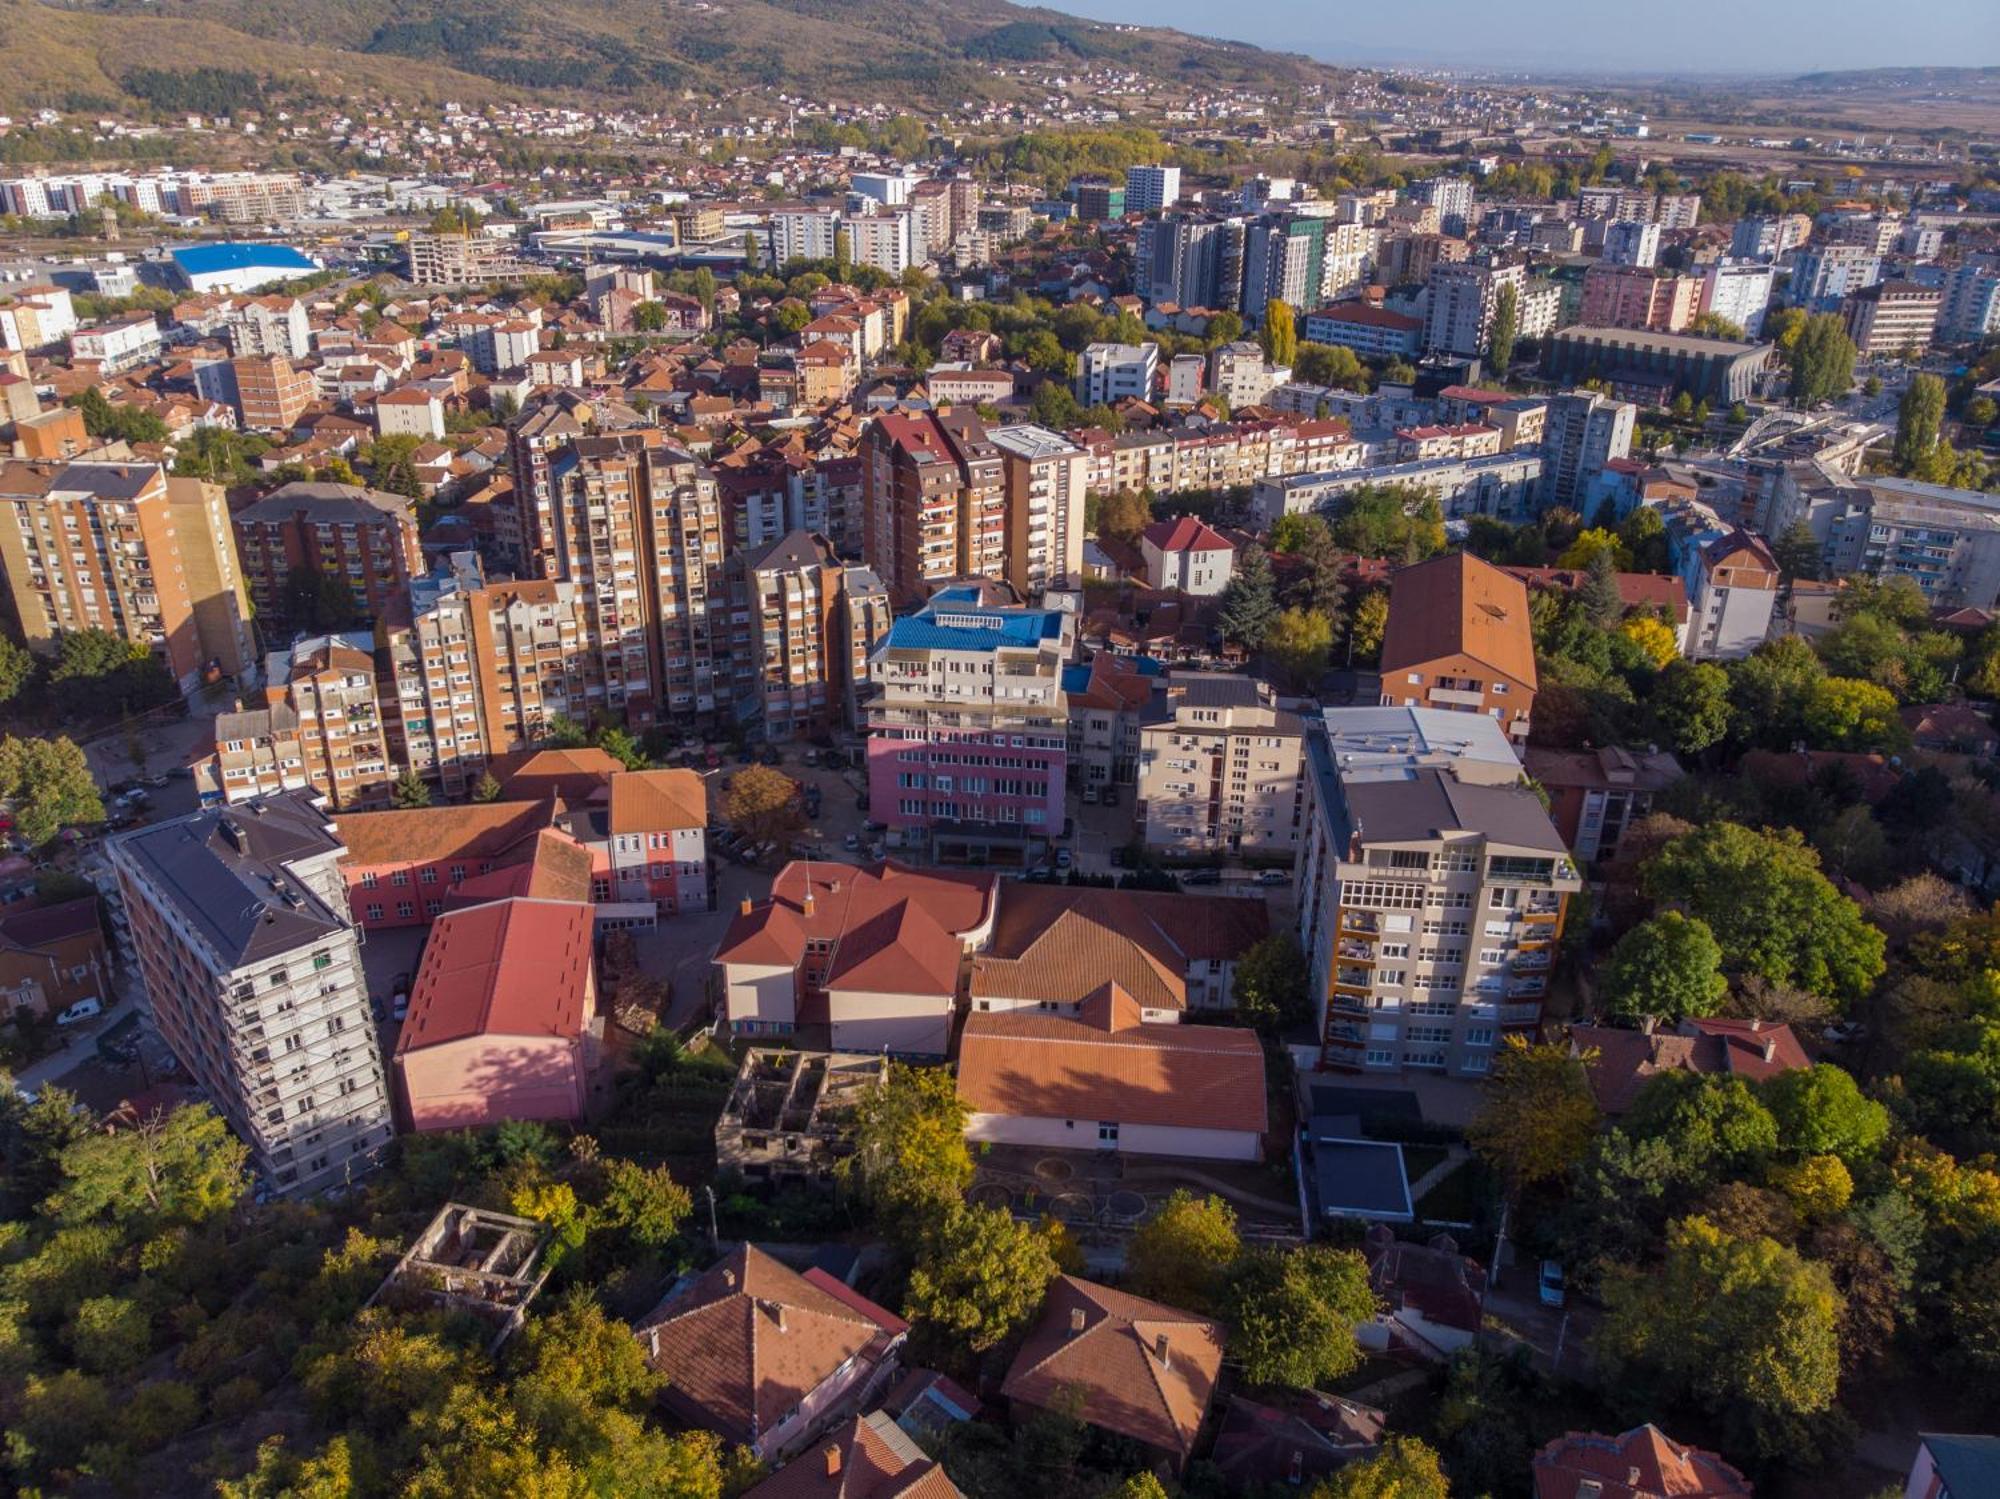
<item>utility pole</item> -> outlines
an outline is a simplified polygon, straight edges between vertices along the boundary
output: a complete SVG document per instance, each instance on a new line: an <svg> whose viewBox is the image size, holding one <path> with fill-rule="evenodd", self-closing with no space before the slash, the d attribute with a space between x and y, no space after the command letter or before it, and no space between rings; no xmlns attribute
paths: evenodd
<svg viewBox="0 0 2000 1499"><path fill-rule="evenodd" d="M717 1220L717 1209L716 1198L712 1185L705 1184L703 1188L708 1204L710 1222L711 1244L712 1252L719 1254L719 1230Z"/></svg>

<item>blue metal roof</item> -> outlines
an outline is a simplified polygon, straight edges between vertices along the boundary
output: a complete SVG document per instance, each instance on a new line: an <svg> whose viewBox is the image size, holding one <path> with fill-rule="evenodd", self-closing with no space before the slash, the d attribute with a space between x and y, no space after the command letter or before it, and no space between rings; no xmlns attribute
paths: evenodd
<svg viewBox="0 0 2000 1499"><path fill-rule="evenodd" d="M297 249L288 246L237 242L227 242L186 247L170 251L174 261L187 275L206 274L239 269L266 269L312 274L319 270L314 262Z"/></svg>
<svg viewBox="0 0 2000 1499"><path fill-rule="evenodd" d="M953 617L978 619L976 624L942 623L927 613L895 619L888 634L888 643L892 648L986 652L1001 648L1032 648L1060 633L1060 621L1053 612L990 613L973 615L952 611Z"/></svg>
<svg viewBox="0 0 2000 1499"><path fill-rule="evenodd" d="M1064 693L1082 693L1088 689L1091 669L1087 663L1080 665L1067 665L1062 669L1061 686Z"/></svg>

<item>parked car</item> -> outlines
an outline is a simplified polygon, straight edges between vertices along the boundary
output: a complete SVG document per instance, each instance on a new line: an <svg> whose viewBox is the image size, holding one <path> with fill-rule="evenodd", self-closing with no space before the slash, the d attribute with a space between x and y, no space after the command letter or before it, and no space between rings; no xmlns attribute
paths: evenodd
<svg viewBox="0 0 2000 1499"><path fill-rule="evenodd" d="M1096 805L1099 800L1099 788L1094 784L1088 784L1083 787L1081 795L1081 803L1087 805Z"/></svg>
<svg viewBox="0 0 2000 1499"><path fill-rule="evenodd" d="M1547 1306L1560 1307L1565 1304L1566 1291L1563 1267L1557 1261L1543 1260L1540 1265L1538 1284L1540 1301Z"/></svg>
<svg viewBox="0 0 2000 1499"><path fill-rule="evenodd" d="M390 1008L392 1018L399 1022L407 1017L409 1002L410 974L405 973L397 976L392 983L391 988L392 995Z"/></svg>
<svg viewBox="0 0 2000 1499"><path fill-rule="evenodd" d="M1274 886L1288 884L1292 878L1288 871L1276 869L1268 869L1259 873L1256 878L1256 883L1265 886Z"/></svg>
<svg viewBox="0 0 2000 1499"><path fill-rule="evenodd" d="M860 848L860 839L857 834L849 833L843 838L843 846L846 850L855 851Z"/></svg>
<svg viewBox="0 0 2000 1499"><path fill-rule="evenodd" d="M816 749L808 749L803 755L803 764L807 767L817 767L820 762L820 752Z"/></svg>
<svg viewBox="0 0 2000 1499"><path fill-rule="evenodd" d="M1221 871L1211 868L1200 868L1183 872L1179 876L1179 881L1183 886L1197 885L1204 886L1221 884Z"/></svg>
<svg viewBox="0 0 2000 1499"><path fill-rule="evenodd" d="M96 1017L102 1013L103 1007L99 998L91 997L77 1001L59 1013L55 1018L58 1025L72 1025Z"/></svg>

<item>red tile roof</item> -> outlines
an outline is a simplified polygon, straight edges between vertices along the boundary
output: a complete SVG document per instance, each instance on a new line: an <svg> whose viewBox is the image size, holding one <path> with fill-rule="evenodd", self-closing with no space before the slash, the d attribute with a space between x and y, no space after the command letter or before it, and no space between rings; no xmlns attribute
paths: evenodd
<svg viewBox="0 0 2000 1499"><path fill-rule="evenodd" d="M612 834L658 832L706 827L707 819L707 793L701 777L690 769L661 769L641 771L621 771L610 778L609 830Z"/></svg>
<svg viewBox="0 0 2000 1499"><path fill-rule="evenodd" d="M489 763L489 771L503 785L502 800L511 801L534 800L557 794L570 804L582 804L604 793L611 777L624 770L624 765L604 751L590 746L571 749L524 750L498 757Z"/></svg>
<svg viewBox="0 0 2000 1499"><path fill-rule="evenodd" d="M1609 1027L1573 1026L1568 1033L1573 1053L1597 1053L1586 1065L1594 1097L1603 1113L1614 1117L1628 1112L1647 1081L1665 1072L1682 1071L1703 1075L1733 1075L1760 1082L1783 1071L1805 1068L1811 1064L1791 1027L1781 1023L1717 1018L1684 1021L1678 1030L1653 1032Z"/></svg>
<svg viewBox="0 0 2000 1499"><path fill-rule="evenodd" d="M937 1462L929 1457L885 1414L879 1411L853 1419L823 1438L776 1473L746 1492L742 1499L964 1499Z"/></svg>
<svg viewBox="0 0 2000 1499"><path fill-rule="evenodd" d="M1594 1480L1598 1499L1750 1499L1753 1489L1743 1474L1716 1454L1677 1443L1649 1423L1615 1437L1573 1431L1552 1441L1531 1462L1537 1499L1578 1499L1584 1480Z"/></svg>
<svg viewBox="0 0 2000 1499"><path fill-rule="evenodd" d="M339 814L334 820L335 834L348 851L342 865L365 866L430 863L454 858L492 860L552 826L562 804L542 799L534 802L506 802Z"/></svg>
<svg viewBox="0 0 2000 1499"><path fill-rule="evenodd" d="M967 1018L960 1044L958 1095L971 1112L1018 1118L1114 1119L1123 1124L1265 1133L1268 1117L1263 1052L1254 1032L1240 1028L1140 1022L1138 1002L1118 985L1107 983L1085 1001L1076 1019L1039 1010L973 1011Z"/></svg>
<svg viewBox="0 0 2000 1499"><path fill-rule="evenodd" d="M1222 1360L1225 1336L1217 1322L1067 1275L1053 1282L1040 1315L1004 1381L1003 1393L1011 1400L1042 1409L1060 1410L1075 1400L1077 1418L1186 1460L1207 1412Z"/></svg>
<svg viewBox="0 0 2000 1499"><path fill-rule="evenodd" d="M445 913L432 926L410 996L409 1014L398 1037L396 1055L480 1035L577 1038L588 1023L594 918L590 905L516 898Z"/></svg>
<svg viewBox="0 0 2000 1499"><path fill-rule="evenodd" d="M1233 543L1195 516L1183 516L1155 522L1142 533L1144 539L1163 552L1193 551L1234 551Z"/></svg>
<svg viewBox="0 0 2000 1499"><path fill-rule="evenodd" d="M1392 577L1389 613L1379 665L1384 675L1426 665L1460 653L1533 691L1538 681L1525 584L1507 572L1463 551L1398 570Z"/></svg>

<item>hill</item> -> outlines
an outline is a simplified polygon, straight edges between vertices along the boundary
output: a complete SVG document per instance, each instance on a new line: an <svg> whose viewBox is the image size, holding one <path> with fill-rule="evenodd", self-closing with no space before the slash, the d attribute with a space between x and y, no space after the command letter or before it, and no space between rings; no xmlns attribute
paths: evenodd
<svg viewBox="0 0 2000 1499"><path fill-rule="evenodd" d="M994 67L1036 61L1124 67L1194 86L1222 82L1294 83L1330 74L1307 59L1161 29L1116 27L998 0L455 0L442 6L417 0L74 0L68 4L0 0L0 107L62 103L87 95L106 100L154 99L162 89L153 73L220 67L314 92L379 92L397 96L480 98L503 92L659 94L661 90L725 93L748 87L794 91L814 97L871 98L927 103L1008 96L1016 86Z"/></svg>

